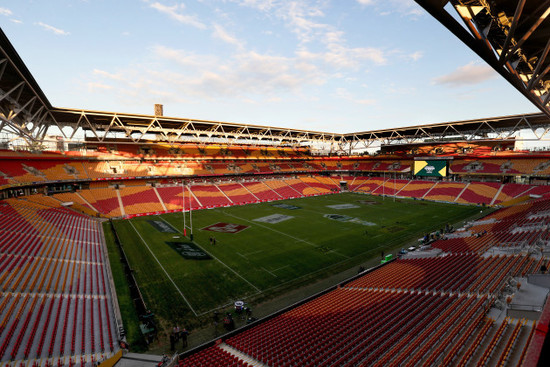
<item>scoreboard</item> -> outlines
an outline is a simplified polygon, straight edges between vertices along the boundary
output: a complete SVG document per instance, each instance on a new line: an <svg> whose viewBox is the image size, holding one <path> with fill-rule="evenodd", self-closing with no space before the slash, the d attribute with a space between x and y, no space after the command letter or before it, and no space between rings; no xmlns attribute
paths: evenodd
<svg viewBox="0 0 550 367"><path fill-rule="evenodd" d="M420 160L414 161L413 174L416 176L441 177L446 177L448 170L447 164L447 160Z"/></svg>

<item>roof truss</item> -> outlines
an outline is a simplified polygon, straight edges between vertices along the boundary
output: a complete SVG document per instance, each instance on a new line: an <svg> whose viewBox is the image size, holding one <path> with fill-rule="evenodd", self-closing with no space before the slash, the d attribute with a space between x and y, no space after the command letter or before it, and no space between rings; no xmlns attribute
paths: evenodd
<svg viewBox="0 0 550 367"><path fill-rule="evenodd" d="M550 60L549 56L550 46L550 0L414 0L419 4L492 67L545 114L550 118ZM464 28L446 9L449 3L464 23Z"/></svg>

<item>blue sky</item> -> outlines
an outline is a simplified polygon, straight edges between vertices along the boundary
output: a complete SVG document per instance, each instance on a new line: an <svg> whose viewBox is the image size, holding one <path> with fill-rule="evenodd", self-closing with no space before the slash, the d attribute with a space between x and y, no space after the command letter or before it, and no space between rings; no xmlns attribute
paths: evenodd
<svg viewBox="0 0 550 367"><path fill-rule="evenodd" d="M471 51L411 0L188 0L184 1L162 0L3 0L0 4L0 25L54 106L109 111L152 114L154 103L163 103L166 116L256 124L341 133L523 113L538 112L535 107L484 63Z"/></svg>

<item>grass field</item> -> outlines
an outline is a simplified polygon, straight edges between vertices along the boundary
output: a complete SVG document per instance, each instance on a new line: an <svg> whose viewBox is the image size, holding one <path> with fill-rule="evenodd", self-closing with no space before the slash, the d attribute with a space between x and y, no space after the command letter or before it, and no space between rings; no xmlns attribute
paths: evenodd
<svg viewBox="0 0 550 367"><path fill-rule="evenodd" d="M183 230L183 218L181 213L114 221L115 226L148 307L165 323L186 322L190 326L190 321L239 299L251 301L295 288L308 282L358 265L371 257L380 257L381 252L420 237L427 231L441 228L446 223L455 223L479 213L479 207L447 204L415 200L386 198L352 193L348 193L231 207L193 211L194 243L211 256L210 260L187 260L165 242L188 242L181 233L162 233L147 221L154 220L169 224L177 230ZM248 227L237 233L226 233L202 230L206 227L220 222L240 225ZM292 217L277 223L261 222L256 220L270 215L282 215ZM293 209L274 206L282 203L298 207ZM332 208L328 206L348 204L348 208ZM347 217L327 218L328 213ZM216 246L210 243L210 236L216 237Z"/></svg>

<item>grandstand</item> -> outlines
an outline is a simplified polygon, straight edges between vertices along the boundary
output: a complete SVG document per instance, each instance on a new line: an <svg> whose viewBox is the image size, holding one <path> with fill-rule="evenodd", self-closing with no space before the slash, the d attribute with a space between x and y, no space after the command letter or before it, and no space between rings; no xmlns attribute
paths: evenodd
<svg viewBox="0 0 550 367"><path fill-rule="evenodd" d="M17 146L3 143L0 157L0 366L36 366L93 365L108 360L113 363L119 360L127 340L116 291L132 293L134 304L127 305L147 330L147 294L142 295L122 245L115 250L114 258L124 261L123 288L115 288L114 269L110 263L104 224L113 219L128 220L134 217L219 208L310 197L335 198L342 192L360 193L366 198L414 199L416 203L437 202L493 210L455 230L433 231L412 252L400 251L399 258L381 264L251 324L174 357L179 366L256 366L517 365L534 366L541 362L550 319L548 268L550 264L550 151L533 152L515 147L513 138L502 139L496 132L506 131L509 136L525 128L532 130L550 128L545 74L540 74L549 49L526 41L535 28L513 43L507 35L527 30L514 27L514 20L503 36L488 39L486 44L520 55L518 71L529 71L530 87L516 81L517 74L501 68L510 63L484 59L541 109L540 113L341 134L201 120L59 108L52 106L4 33L0 33L0 131L25 143ZM472 30L488 20L492 4L454 1L456 8L475 10L476 15L465 20ZM52 126L82 133L87 139L77 143L60 137L52 142L45 134ZM419 1L438 20L458 33L433 0ZM442 161L447 173L439 175L416 170L416 162L430 163ZM377 152L355 152L357 142L381 144ZM229 273L207 274L218 282L235 270L219 260ZM498 0L501 11L511 15L509 2ZM197 328L205 321L190 307ZM109 130L125 133L127 138L108 137ZM236 282L260 290L244 277ZM537 57L526 58L527 52L545 56L536 64ZM158 326L160 333L169 332L167 323ZM188 237L174 228L173 238ZM41 128L28 128L38 120ZM233 296L252 297L250 292ZM159 264L154 249L148 249ZM216 223L214 231L227 223Z"/></svg>

